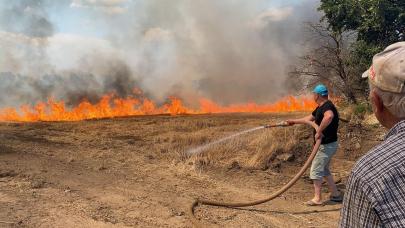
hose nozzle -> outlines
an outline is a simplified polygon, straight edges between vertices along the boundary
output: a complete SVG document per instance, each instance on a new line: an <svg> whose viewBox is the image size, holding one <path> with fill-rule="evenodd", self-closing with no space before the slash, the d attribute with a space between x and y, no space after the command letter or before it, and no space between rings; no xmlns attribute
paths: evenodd
<svg viewBox="0 0 405 228"><path fill-rule="evenodd" d="M287 122L283 121L275 124L272 124L264 125L264 128L268 128L281 127L286 127L290 126Z"/></svg>

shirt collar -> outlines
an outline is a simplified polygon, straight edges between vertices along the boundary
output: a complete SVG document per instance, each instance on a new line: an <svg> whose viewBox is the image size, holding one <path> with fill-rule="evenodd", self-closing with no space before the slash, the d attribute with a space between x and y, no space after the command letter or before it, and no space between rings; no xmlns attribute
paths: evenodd
<svg viewBox="0 0 405 228"><path fill-rule="evenodd" d="M392 128L390 130L385 137L385 139L387 139L392 136L399 134L400 132L404 132L405 130L405 120L403 120L399 122Z"/></svg>

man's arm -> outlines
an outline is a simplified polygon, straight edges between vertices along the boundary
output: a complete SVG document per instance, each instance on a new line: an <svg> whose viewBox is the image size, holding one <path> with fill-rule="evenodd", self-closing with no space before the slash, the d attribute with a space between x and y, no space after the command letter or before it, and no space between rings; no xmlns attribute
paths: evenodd
<svg viewBox="0 0 405 228"><path fill-rule="evenodd" d="M324 116L318 129L315 135L315 140L319 139L322 135L323 130L331 123L334 117L334 113L330 110L329 110L324 113Z"/></svg>
<svg viewBox="0 0 405 228"><path fill-rule="evenodd" d="M312 114L310 115L309 115L299 119L292 119L285 121L290 125L299 124L303 124L307 121L314 121L315 119L315 118Z"/></svg>

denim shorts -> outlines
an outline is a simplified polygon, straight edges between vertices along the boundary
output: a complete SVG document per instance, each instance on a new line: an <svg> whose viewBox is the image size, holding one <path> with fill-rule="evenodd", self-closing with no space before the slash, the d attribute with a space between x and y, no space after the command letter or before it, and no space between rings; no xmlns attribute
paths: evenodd
<svg viewBox="0 0 405 228"><path fill-rule="evenodd" d="M312 163L310 171L310 179L315 180L321 180L323 177L331 175L329 168L330 161L332 157L336 152L338 147L338 143L336 142L332 142L334 143L324 144L320 145L320 147Z"/></svg>

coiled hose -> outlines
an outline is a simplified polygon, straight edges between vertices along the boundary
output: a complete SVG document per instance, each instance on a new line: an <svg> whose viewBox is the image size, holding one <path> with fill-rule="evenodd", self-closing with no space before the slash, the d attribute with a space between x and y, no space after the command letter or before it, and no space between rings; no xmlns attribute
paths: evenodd
<svg viewBox="0 0 405 228"><path fill-rule="evenodd" d="M321 144L321 139L317 139L315 143L311 153L303 166L295 176L286 184L277 191L272 194L266 198L254 201L248 202L235 202L231 203L201 199L195 199L192 203L188 211L190 219L192 223L195 227L203 227L199 220L195 216L194 212L196 207L200 205L208 205L221 207L236 208L253 206L265 203L270 201L276 198L285 192L295 184L305 172L311 164ZM318 129L318 125L313 122L309 121L305 121L302 123L312 126L316 130ZM283 125L276 125L279 126L285 126Z"/></svg>

